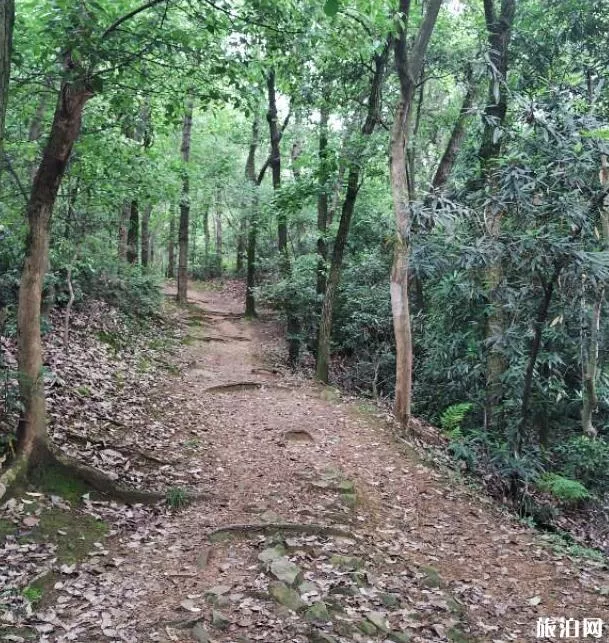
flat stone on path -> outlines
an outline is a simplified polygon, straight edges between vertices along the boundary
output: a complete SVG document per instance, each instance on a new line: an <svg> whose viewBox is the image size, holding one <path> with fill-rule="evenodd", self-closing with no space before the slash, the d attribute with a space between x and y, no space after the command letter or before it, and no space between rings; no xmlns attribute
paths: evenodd
<svg viewBox="0 0 609 643"><path fill-rule="evenodd" d="M302 580L302 573L299 567L284 557L275 560L271 563L270 570L273 575L279 580L291 586L298 584L298 582Z"/></svg>
<svg viewBox="0 0 609 643"><path fill-rule="evenodd" d="M367 620L371 623L378 629L383 632L389 632L390 629L386 614L379 612L375 611L371 611L366 614Z"/></svg>
<svg viewBox="0 0 609 643"><path fill-rule="evenodd" d="M268 564L285 556L286 551L283 545L278 544L273 547L267 548L262 551L258 556L258 561Z"/></svg>
<svg viewBox="0 0 609 643"><path fill-rule="evenodd" d="M279 603L296 612L300 611L306 608L307 604L303 601L298 593L283 582L274 582L269 585L269 594Z"/></svg>

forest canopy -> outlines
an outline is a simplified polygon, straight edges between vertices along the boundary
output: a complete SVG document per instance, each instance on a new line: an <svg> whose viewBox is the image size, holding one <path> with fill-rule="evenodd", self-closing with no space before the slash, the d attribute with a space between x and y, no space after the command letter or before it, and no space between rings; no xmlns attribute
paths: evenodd
<svg viewBox="0 0 609 643"><path fill-rule="evenodd" d="M187 304L188 281L237 276L247 282L243 311L250 319L269 306L281 314L287 343L286 364L365 396L391 402L396 419L406 427L415 416L441 428L462 468L490 473L501 492L523 501L532 482L563 500L604 494L609 488L609 399L607 287L609 276L609 87L606 82L609 1L595 0L256 0L247 3L221 0L21 0L0 0L0 329L5 337L18 337L18 369L0 363L7 381L19 386L5 400L0 448L14 454L15 472L56 457L46 430L42 340L52 308L69 312L90 299L101 299L132 315L151 316L159 309L162 279L177 279L177 302Z"/></svg>

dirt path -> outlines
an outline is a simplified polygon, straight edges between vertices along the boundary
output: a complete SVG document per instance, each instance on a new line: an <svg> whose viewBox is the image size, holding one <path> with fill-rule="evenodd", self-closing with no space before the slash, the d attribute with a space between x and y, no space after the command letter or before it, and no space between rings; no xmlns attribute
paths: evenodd
<svg viewBox="0 0 609 643"><path fill-rule="evenodd" d="M214 495L113 544L110 562L62 582L55 608L61 631L40 640L112 641L258 641L270 642L422 641L534 641L538 617L602 618L609 623L609 608L602 588L609 585L609 576L600 564L575 560L542 545L539 537L454 480L425 466L397 437L382 414L352 401L343 401L332 391L275 370L264 357L277 349L277 330L272 322L250 322L240 318L241 302L232 292L192 292L191 337L187 349L189 367L166 394L185 402L184 423L172 438L185 444L183 470ZM269 524L319 525L334 529L241 529L208 539L215 527L238 524L261 525ZM91 625L91 612L100 617Z"/></svg>

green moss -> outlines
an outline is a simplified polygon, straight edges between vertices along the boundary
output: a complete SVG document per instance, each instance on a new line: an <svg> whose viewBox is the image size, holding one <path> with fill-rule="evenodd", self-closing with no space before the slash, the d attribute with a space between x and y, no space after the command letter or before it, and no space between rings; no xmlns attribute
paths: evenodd
<svg viewBox="0 0 609 643"><path fill-rule="evenodd" d="M43 594L43 589L35 584L32 584L24 589L22 593L23 595L29 602L34 604L39 602L42 598Z"/></svg>
<svg viewBox="0 0 609 643"><path fill-rule="evenodd" d="M55 466L48 466L34 473L32 477L32 481L36 488L45 493L60 496L74 505L78 504L84 494L91 492L91 489L83 482L71 476L67 476L62 468Z"/></svg>
<svg viewBox="0 0 609 643"><path fill-rule="evenodd" d="M422 583L425 587L432 588L441 588L445 585L438 571L435 568L426 566L421 568L421 570L424 574L422 579Z"/></svg>

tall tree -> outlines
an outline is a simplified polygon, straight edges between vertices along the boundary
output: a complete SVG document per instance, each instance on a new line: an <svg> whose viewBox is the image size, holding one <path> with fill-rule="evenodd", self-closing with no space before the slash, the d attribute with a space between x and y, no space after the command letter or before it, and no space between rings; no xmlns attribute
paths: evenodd
<svg viewBox="0 0 609 643"><path fill-rule="evenodd" d="M374 71L370 83L366 118L361 128L361 138L357 143L358 147L349 166L346 195L342 207L339 226L334 243L330 268L325 290L319 329L316 362L316 378L327 384L329 376L330 347L334 306L341 276L344 254L358 193L361 186L360 177L365 161L366 143L380 119L382 88L391 40L388 41L383 50L374 56Z"/></svg>
<svg viewBox="0 0 609 643"><path fill-rule="evenodd" d="M3 148L5 118L8 104L9 78L10 80L12 49L13 33L15 14L14 0L0 0L0 155L2 154Z"/></svg>
<svg viewBox="0 0 609 643"><path fill-rule="evenodd" d="M188 251L190 208L190 186L189 167L193 118L194 100L190 92L186 99L185 104L182 133L181 156L183 165L182 170L182 193L180 203L179 236L178 253L177 300L179 304L187 304L188 270Z"/></svg>
<svg viewBox="0 0 609 643"><path fill-rule="evenodd" d="M442 0L430 0L414 43L410 45L407 34L411 0L400 0L400 18L397 38L394 46L396 67L400 89L400 99L396 108L391 138L390 152L391 158L390 175L397 235L391 278L391 296L394 331L396 346L396 368L395 413L398 420L407 426L411 413L413 348L408 296L408 270L410 250L410 232L411 224L406 150L407 146L408 126L412 103L430 39L442 4Z"/></svg>

